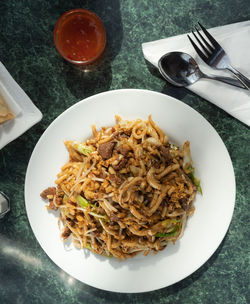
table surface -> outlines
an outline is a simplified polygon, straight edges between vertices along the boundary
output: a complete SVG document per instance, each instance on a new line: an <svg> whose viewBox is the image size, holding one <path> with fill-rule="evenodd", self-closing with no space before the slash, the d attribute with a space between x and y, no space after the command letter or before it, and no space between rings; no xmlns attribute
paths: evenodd
<svg viewBox="0 0 250 304"><path fill-rule="evenodd" d="M249 165L250 137L249 128L220 109L185 89L176 88L166 83L155 69L145 62L141 49L141 43L188 32L197 20L204 24L207 28L246 20L250 18L249 0L220 0L171 0L167 1L137 0L61 1L35 0L4 1L0 0L0 55L1 61L43 114L43 119L19 138L9 144L0 151L0 190L6 193L11 199L11 212L0 223L0 303L7 303L175 303L250 303L249 288L250 284L249 253L249 186L250 174ZM135 88L152 90L176 97L199 112L212 124L223 140L230 154L235 171L237 190L234 214L228 231L220 246L210 259L197 271L185 279L169 287L151 292L138 294L124 294L108 292L93 288L73 279L56 266L47 256L38 243L30 227L25 209L24 194L24 181L28 162L35 145L39 138L52 121L67 108L84 98L100 92L122 88ZM67 64L58 54L53 43L53 28L59 16L67 10L79 7L90 9L100 16L105 25L107 33L107 46L104 60L97 68L88 73L84 73Z"/></svg>

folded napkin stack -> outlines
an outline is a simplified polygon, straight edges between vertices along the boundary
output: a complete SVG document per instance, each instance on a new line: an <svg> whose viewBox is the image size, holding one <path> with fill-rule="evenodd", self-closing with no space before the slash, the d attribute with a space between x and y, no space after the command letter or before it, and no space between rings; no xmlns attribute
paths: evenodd
<svg viewBox="0 0 250 304"><path fill-rule="evenodd" d="M202 79L197 82L187 87L190 90L224 110L250 127L250 91L231 86L217 81L205 79ZM250 79L250 21L237 23L209 29L209 31L221 45L229 56L232 66L237 69ZM142 43L142 48L145 59L152 63L156 67L158 66L158 62L162 55L174 51L181 51L190 54L197 62L203 72L210 74L235 77L230 72L217 70L213 69L207 65L200 59L191 45L187 37L187 33L182 35L176 36L151 42Z"/></svg>

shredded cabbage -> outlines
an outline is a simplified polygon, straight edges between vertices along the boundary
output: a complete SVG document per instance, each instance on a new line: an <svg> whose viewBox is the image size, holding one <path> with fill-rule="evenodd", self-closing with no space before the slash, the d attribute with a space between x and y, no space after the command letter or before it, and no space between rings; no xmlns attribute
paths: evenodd
<svg viewBox="0 0 250 304"><path fill-rule="evenodd" d="M94 151L92 147L91 146L87 146L81 143L75 141L74 140L71 144L74 149L80 153L85 155L88 156L88 154Z"/></svg>

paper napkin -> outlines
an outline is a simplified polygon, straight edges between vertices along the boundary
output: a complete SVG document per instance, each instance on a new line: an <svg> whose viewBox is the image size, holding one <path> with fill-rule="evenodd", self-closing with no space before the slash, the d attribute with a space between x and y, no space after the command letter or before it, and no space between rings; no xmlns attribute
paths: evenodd
<svg viewBox="0 0 250 304"><path fill-rule="evenodd" d="M219 107L247 125L250 126L250 91L231 86L218 81L202 79L197 82L187 87L188 89ZM250 21L242 22L209 29L209 31L221 45L229 56L232 66L237 69L250 79ZM191 45L187 37L187 34L176 36L151 42L142 43L142 48L145 59L152 63L156 67L158 66L158 62L162 55L174 51L182 51L191 55L197 62L203 72L210 74L234 77L230 72L216 70L208 66L200 59Z"/></svg>

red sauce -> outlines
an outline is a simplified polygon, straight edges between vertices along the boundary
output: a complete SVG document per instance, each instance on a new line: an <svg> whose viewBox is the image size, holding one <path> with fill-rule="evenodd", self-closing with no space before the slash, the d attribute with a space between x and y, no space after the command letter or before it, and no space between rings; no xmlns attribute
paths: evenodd
<svg viewBox="0 0 250 304"><path fill-rule="evenodd" d="M85 64L92 62L98 58L104 50L106 43L106 36L105 29L102 22L98 16L91 12L83 9L75 9L77 10L72 10L66 13L60 17L55 27L54 34L54 39L57 49L62 56L67 60L74 63Z"/></svg>

